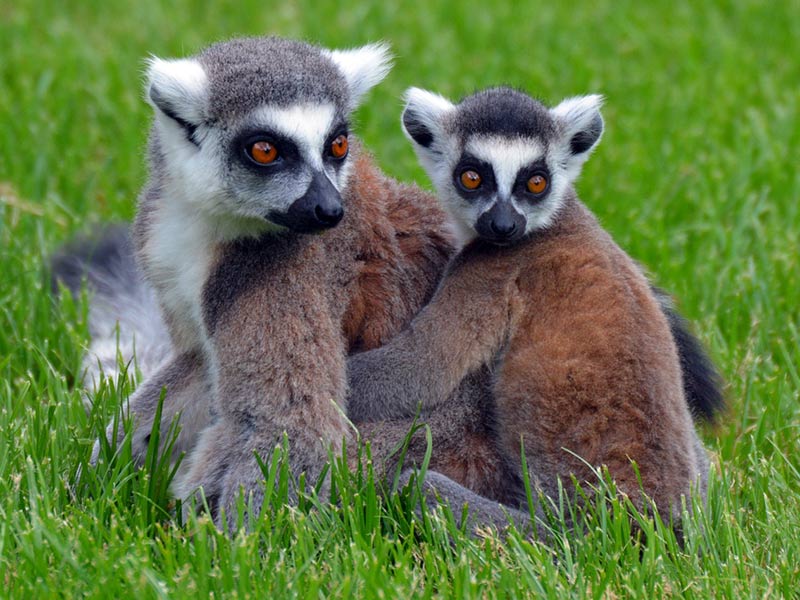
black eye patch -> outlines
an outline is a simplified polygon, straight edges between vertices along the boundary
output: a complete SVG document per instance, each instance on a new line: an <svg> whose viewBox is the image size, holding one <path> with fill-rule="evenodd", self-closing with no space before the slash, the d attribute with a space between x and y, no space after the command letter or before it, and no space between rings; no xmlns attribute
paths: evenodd
<svg viewBox="0 0 800 600"><path fill-rule="evenodd" d="M452 176L453 184L458 194L467 200L472 201L478 197L487 194L494 194L497 189L496 181L492 165L473 156L468 154L463 154L453 171ZM461 176L470 171L476 173L479 179L479 185L474 188L468 188L463 181ZM467 179L475 179L471 177Z"/></svg>
<svg viewBox="0 0 800 600"><path fill-rule="evenodd" d="M289 138L281 134L267 130L252 129L244 131L235 137L231 146L231 155L238 158L241 164L262 174L276 170L290 167L296 164L302 159L297 145ZM260 165L252 159L251 149L255 143L266 141L277 150L277 158L268 165Z"/></svg>
<svg viewBox="0 0 800 600"><path fill-rule="evenodd" d="M518 173L513 186L512 192L517 198L536 202L544 198L548 195L551 188L551 173L544 159L540 158L529 165L521 169ZM536 176L543 177L546 183L546 187L542 192L534 193L529 189L529 181Z"/></svg>

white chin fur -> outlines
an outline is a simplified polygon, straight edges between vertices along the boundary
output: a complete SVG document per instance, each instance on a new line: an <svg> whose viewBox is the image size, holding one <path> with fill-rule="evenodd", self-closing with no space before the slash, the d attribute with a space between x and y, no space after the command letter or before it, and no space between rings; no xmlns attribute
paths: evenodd
<svg viewBox="0 0 800 600"><path fill-rule="evenodd" d="M479 236L471 225L461 219L456 217L451 213L449 213L448 227L456 242L457 246L456 250L460 250L473 241Z"/></svg>

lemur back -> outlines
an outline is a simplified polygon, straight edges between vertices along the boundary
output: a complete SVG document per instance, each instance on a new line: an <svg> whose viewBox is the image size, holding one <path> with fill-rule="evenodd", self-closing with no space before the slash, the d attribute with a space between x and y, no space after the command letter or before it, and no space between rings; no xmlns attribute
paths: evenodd
<svg viewBox="0 0 800 600"><path fill-rule="evenodd" d="M349 409L358 420L405 418L419 410L431 415L459 401L458 389L468 379L485 372L491 398L482 432L492 436L494 453L484 474L511 468L517 477L497 482L469 482L490 499L522 505L521 439L532 481L547 495L556 497L559 480L593 481L592 469L606 464L621 491L643 506L642 490L667 515L679 516L681 498L695 492L704 497L708 460L695 431L683 387L678 351L662 306L640 268L615 243L576 196L572 184L604 130L597 96L573 98L550 110L520 92L500 87L470 96L457 105L433 94L412 89L403 118L404 127L466 246L451 263L434 297L405 330L384 347L351 358ZM445 493L454 492L491 511L493 504L462 489L468 469L450 452L435 452L430 467L441 472L434 478Z"/></svg>

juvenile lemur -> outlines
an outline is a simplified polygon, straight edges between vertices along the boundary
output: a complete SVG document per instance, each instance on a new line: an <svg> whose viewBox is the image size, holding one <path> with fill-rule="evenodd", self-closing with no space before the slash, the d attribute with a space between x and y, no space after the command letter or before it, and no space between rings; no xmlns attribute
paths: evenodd
<svg viewBox="0 0 800 600"><path fill-rule="evenodd" d="M129 400L134 419L133 450L138 459L143 458L161 389L168 389L163 426L182 410L181 433L175 450L191 453L174 491L185 498L201 485L217 517L222 506L230 515L241 486L253 494L258 507L263 476L253 452L266 456L288 432L293 472L314 481L327 460L329 446L336 452L355 435L344 414L346 354L353 349L376 347L402 328L430 296L454 245L443 213L429 194L386 178L350 136L349 118L361 97L387 73L390 58L384 45L372 45L349 51L333 51L279 38L238 39L214 45L193 58L168 61L152 59L147 76L147 97L155 112L149 152L150 178L141 196L132 238L141 272L154 289L169 333L170 355ZM133 277L129 263L117 277Z"/></svg>
<svg viewBox="0 0 800 600"><path fill-rule="evenodd" d="M463 393L453 400L453 392L471 385L483 412L462 435L461 450L447 427L434 432L433 481L447 496L455 489L475 506L494 510L486 498L521 507L523 503L521 440L532 481L548 496L557 496L558 480L592 481L590 466L606 465L620 489L641 506L640 484L664 514L679 515L681 498L693 491L704 497L708 464L706 452L698 438L683 389L680 358L663 305L635 262L621 250L577 197L572 184L603 133L600 96L572 97L550 110L523 93L507 88L494 88L474 94L456 105L441 97L418 89L409 90L402 125L459 232L464 248L451 263L431 301L400 334L383 347L353 356L349 362L349 412L356 421L408 418L421 406L425 416L459 409ZM469 495L442 474L484 496ZM477 444L482 449L479 457L468 449Z"/></svg>

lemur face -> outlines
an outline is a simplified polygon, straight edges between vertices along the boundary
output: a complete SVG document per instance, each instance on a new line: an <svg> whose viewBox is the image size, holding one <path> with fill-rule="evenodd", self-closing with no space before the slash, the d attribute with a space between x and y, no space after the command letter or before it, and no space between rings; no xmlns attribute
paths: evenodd
<svg viewBox="0 0 800 600"><path fill-rule="evenodd" d="M217 44L194 58L170 61L152 59L149 65L147 95L156 112L155 137L165 185L172 185L200 210L215 217L267 223L304 234L336 226L345 212L341 197L349 176L348 145L349 117L363 94L383 78L389 69L389 53L384 45L372 45L349 51L332 51L281 38L252 38Z"/></svg>
<svg viewBox="0 0 800 600"><path fill-rule="evenodd" d="M551 110L521 92L506 88L494 88L471 95L457 105L429 92L412 88L407 94L407 104L402 117L403 127L460 233L464 244L477 237L501 245L514 243L533 231L544 229L553 222L564 200L564 195L602 134L603 122L599 112L600 96L570 98Z"/></svg>

